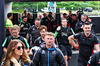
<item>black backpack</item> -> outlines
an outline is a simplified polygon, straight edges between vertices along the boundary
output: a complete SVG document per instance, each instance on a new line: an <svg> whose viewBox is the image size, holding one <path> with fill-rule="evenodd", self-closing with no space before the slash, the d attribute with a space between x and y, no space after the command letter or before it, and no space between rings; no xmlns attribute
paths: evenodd
<svg viewBox="0 0 100 66"><path fill-rule="evenodd" d="M100 52L96 52L95 54L96 58L96 66L100 66L98 63L98 61L100 57Z"/></svg>

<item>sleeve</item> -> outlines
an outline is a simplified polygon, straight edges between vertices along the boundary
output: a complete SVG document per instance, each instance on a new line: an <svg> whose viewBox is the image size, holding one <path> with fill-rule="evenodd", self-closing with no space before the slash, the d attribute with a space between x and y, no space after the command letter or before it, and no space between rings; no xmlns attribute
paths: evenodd
<svg viewBox="0 0 100 66"><path fill-rule="evenodd" d="M66 65L65 61L64 56L60 49L57 49L58 52L57 57L57 61L59 65L60 66L66 66Z"/></svg>
<svg viewBox="0 0 100 66"><path fill-rule="evenodd" d="M90 58L88 62L87 66L96 66L96 55L94 53Z"/></svg>
<svg viewBox="0 0 100 66"><path fill-rule="evenodd" d="M34 42L34 46L39 46L39 42L38 37Z"/></svg>
<svg viewBox="0 0 100 66"><path fill-rule="evenodd" d="M3 47L7 48L8 44L8 38L6 38L2 45L2 47Z"/></svg>
<svg viewBox="0 0 100 66"><path fill-rule="evenodd" d="M56 30L54 38L56 38L58 34L58 32Z"/></svg>
<svg viewBox="0 0 100 66"><path fill-rule="evenodd" d="M20 22L19 27L21 27L21 23Z"/></svg>
<svg viewBox="0 0 100 66"><path fill-rule="evenodd" d="M29 48L29 45L25 37L24 39L24 43L25 41L26 48Z"/></svg>
<svg viewBox="0 0 100 66"><path fill-rule="evenodd" d="M54 38L58 38L60 36L61 32L61 26L58 26L55 32L55 34ZM58 29L60 30L57 30Z"/></svg>
<svg viewBox="0 0 100 66"><path fill-rule="evenodd" d="M73 36L75 39L80 39L81 33L78 33Z"/></svg>
<svg viewBox="0 0 100 66"><path fill-rule="evenodd" d="M40 59L41 51L39 48L36 53L35 51L35 53L33 57L33 64L31 65L35 66L39 66Z"/></svg>
<svg viewBox="0 0 100 66"><path fill-rule="evenodd" d="M99 44L99 40L96 35L94 38L94 45L95 45Z"/></svg>

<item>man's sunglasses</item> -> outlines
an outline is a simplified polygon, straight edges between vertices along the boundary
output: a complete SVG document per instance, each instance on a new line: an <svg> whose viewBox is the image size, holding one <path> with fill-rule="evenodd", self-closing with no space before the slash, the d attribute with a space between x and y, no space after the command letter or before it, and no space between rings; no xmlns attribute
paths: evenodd
<svg viewBox="0 0 100 66"><path fill-rule="evenodd" d="M17 49L20 50L21 48L24 49L24 46L18 46Z"/></svg>

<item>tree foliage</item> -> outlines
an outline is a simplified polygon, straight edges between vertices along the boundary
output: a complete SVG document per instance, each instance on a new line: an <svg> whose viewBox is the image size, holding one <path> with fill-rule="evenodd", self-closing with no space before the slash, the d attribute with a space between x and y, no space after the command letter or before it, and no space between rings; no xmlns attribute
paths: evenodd
<svg viewBox="0 0 100 66"><path fill-rule="evenodd" d="M98 1L63 1L59 2L56 2L56 6L57 8L61 8L65 7L67 11L68 10L70 10L73 6L73 10L76 10L80 7L84 8L87 7L92 7L93 9L97 9L98 5ZM29 11L35 8L37 8L37 4L38 6L38 11L41 11L42 8L47 7L48 3L49 2L13 2L12 5L13 10L18 12L19 10L21 13L22 9L24 10L25 8L29 10ZM99 4L100 6L100 3ZM21 10L20 10L20 9L21 9Z"/></svg>

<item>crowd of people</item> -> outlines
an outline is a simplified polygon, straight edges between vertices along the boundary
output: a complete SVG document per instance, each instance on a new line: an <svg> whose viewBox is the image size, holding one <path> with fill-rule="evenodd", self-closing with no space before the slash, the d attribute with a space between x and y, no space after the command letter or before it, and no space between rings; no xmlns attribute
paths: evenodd
<svg viewBox="0 0 100 66"><path fill-rule="evenodd" d="M97 52L98 50L99 52L99 42L97 37L95 34L95 32L92 27L95 25L92 21L88 16L89 15L82 14L80 18L79 15L79 11L75 14L72 13L72 11L69 11L69 13L61 13L60 21L59 26L57 25L56 14L52 12L45 13L41 14L39 14L37 18L33 21L33 19L32 15L25 10L23 13L18 15L19 17L18 23L15 25L12 24L14 23L10 20L13 19L13 14L8 12L6 22L5 21L6 26L6 36L7 36L2 45L4 53L2 60L1 66L9 66L7 65L14 66L25 66L23 65L30 66L68 66L68 62L71 58L72 54L72 49L75 48L79 50L78 63L78 65L76 66L98 66L100 63L97 63L100 61L95 61L96 59L98 60L99 58L95 58L99 53L94 54L94 46Z"/></svg>

